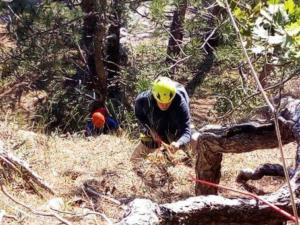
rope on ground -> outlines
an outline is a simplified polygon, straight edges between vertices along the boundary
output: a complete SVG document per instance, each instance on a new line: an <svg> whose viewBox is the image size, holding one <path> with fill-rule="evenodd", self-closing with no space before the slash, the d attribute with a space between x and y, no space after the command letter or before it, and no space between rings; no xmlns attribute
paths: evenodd
<svg viewBox="0 0 300 225"><path fill-rule="evenodd" d="M248 192L243 191L232 188L217 184L207 181L199 179L194 178L191 174L190 176L192 181L206 185L212 187L219 188L235 192L240 194L245 195L258 200L269 206L275 211L284 216L290 220L296 222L296 218L292 215L284 210L269 202L255 194Z"/></svg>

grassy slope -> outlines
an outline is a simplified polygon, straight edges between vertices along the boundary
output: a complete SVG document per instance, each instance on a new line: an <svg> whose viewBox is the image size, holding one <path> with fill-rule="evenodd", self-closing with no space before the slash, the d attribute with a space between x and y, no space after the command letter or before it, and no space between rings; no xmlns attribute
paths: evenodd
<svg viewBox="0 0 300 225"><path fill-rule="evenodd" d="M64 210L81 212L84 207L92 208L89 200L81 190L82 183L88 181L97 191L109 195L112 191L112 196L117 199L124 198L130 199L136 197L143 197L150 198L158 202L169 202L194 195L193 190L193 185L188 179L188 173L194 173L193 169L182 165L174 167L166 167L168 172L162 175L155 164L145 164L144 171L148 170L146 182L136 175L133 171L129 159L136 143L132 142L125 136L119 137L106 135L90 138L72 136L68 137L48 136L23 130L1 121L0 128L0 139L4 141L7 148L10 149L18 143L23 143L20 147L12 151L20 157L30 163L33 169L52 185L57 194L55 197L61 197L64 201ZM272 162L279 162L279 151L275 149L271 149L236 155L230 154L224 156L222 172L222 184L235 187L241 188L235 181L236 174L240 168L255 168L259 163ZM37 209L44 209L48 200L54 197L42 192L44 199L37 196L19 177L12 180L7 180L7 188L15 197ZM94 201L93 207L117 221L124 211L107 200ZM267 192L276 190L284 181L280 178L272 178L268 177L256 182L250 182L255 186ZM16 213L16 205L1 194L0 209L4 209L11 213ZM285 146L289 164L293 163L295 144ZM34 216L33 218L25 218L26 224L42 224L43 218ZM168 181L161 187L156 186L151 183L151 177L156 180L162 180L167 177ZM74 224L96 224L92 217L76 222ZM75 204L79 197L82 201L81 204ZM48 224L56 224L55 220L51 219ZM223 195L231 195L231 193L220 191ZM101 224L101 219L97 218L98 224Z"/></svg>
<svg viewBox="0 0 300 225"><path fill-rule="evenodd" d="M136 144L125 136L120 137L105 135L92 138L86 138L78 136L61 137L57 135L48 136L31 132L27 129L23 130L13 123L0 121L0 140L4 141L6 148L29 163L35 171L51 184L57 194L52 196L40 190L44 198L40 197L18 177L5 180L5 186L11 194L33 208L45 211L48 200L54 197L61 197L64 201L63 210L82 212L88 207L104 213L115 221L123 214L123 210L108 201L87 198L80 188L86 181L99 192L112 196L117 199L140 197L150 198L158 202L170 202L193 195L194 185L188 179L189 173L194 173L193 169L182 165L174 167L167 167L167 172L163 174L154 164L145 164L144 171L147 171L146 182L135 174L129 161L130 156ZM255 168L258 164L270 162L276 163L280 162L280 155L278 149L268 149L254 152L235 155L229 154L224 156L222 171L222 184L243 189L234 181L238 171L243 168ZM24 208L17 206L0 192L0 209L4 209L11 214L21 213L26 216L22 224L58 224L57 220L49 218L35 216L30 213L24 213ZM283 179L266 177L259 181L251 182L255 187L260 188L267 192L274 191L283 183ZM107 224L98 217L90 216L82 220L73 220L74 224ZM293 165L295 152L295 143L285 146L288 164ZM195 104L195 115L202 120L205 116L205 110L202 104ZM161 187L151 185L151 181L163 180L168 177L166 184ZM142 40L137 35L133 39L135 44ZM233 194L221 190L220 193L227 196ZM5 220L5 224L18 224L9 220ZM21 146L13 149L17 144Z"/></svg>

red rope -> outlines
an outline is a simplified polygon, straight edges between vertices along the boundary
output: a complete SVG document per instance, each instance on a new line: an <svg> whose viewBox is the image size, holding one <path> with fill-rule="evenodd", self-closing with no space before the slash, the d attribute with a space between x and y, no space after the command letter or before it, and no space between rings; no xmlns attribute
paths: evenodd
<svg viewBox="0 0 300 225"><path fill-rule="evenodd" d="M267 201L255 194L248 192L237 190L232 188L217 184L207 181L194 178L191 174L191 180L195 182L203 184L211 187L220 188L238 193L248 196L249 196L258 200L259 200L272 208L272 209L281 214L290 220L295 221L296 221L296 218L294 216L280 208L273 204Z"/></svg>

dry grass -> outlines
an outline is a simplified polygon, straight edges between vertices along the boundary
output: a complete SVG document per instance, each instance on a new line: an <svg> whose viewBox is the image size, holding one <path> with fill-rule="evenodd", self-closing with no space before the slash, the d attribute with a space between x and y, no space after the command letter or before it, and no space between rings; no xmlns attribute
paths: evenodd
<svg viewBox="0 0 300 225"><path fill-rule="evenodd" d="M15 43L11 40L8 38L7 33L8 33L4 24L0 24L0 54L3 53L7 52L11 49L15 47Z"/></svg>
<svg viewBox="0 0 300 225"><path fill-rule="evenodd" d="M95 200L91 205L91 199L86 197L81 188L83 183L87 183L103 194L119 199L128 200L137 197L145 197L161 203L174 201L194 195L194 184L188 180L188 175L194 172L192 168L183 165L169 166L163 171L153 164L144 163L144 173L147 169L146 180L136 175L129 160L136 144L125 135L120 137L107 135L87 138L75 135L64 137L56 135L48 136L21 129L16 125L0 122L0 140L4 141L7 148L23 159L30 163L33 169L52 185L57 194L56 197L61 197L64 201L64 210L82 212L85 207L89 208L93 205L95 210L103 212L115 222L122 216L123 210L113 203L104 199ZM234 181L239 170L243 168L256 168L258 164L269 162L280 162L279 150L270 149L242 154L228 154L224 156L221 183L232 187L243 188ZM37 209L44 209L48 200L54 197L40 190L44 198L40 197L18 177L6 184L7 188L15 197ZM266 192L274 191L283 184L283 179L266 177L259 181L249 182L256 187L262 189ZM23 209L13 203L1 194L0 201L0 209L5 209L8 213L13 214ZM91 216L83 220L74 221L74 224L107 224L102 220ZM293 164L295 152L295 144L290 144L285 147L289 165ZM31 217L26 217L24 224L44 224L45 219L28 213ZM153 175L157 179L165 182L161 185L154 185L150 183ZM57 224L57 220L48 218L47 224ZM221 190L220 194L228 196L233 194ZM12 150L16 144L20 146Z"/></svg>
<svg viewBox="0 0 300 225"><path fill-rule="evenodd" d="M83 206L90 207L89 201L81 190L82 184L87 182L93 186L98 192L112 196L117 199L131 199L137 197L143 197L150 198L159 202L165 202L180 198L182 196L193 195L192 189L192 185L188 180L187 176L193 169L184 166L170 167L167 168L167 176L172 178L163 186L157 187L136 175L129 160L136 144L129 140L127 136L118 137L114 136L104 135L97 137L86 138L78 136L60 137L56 135L51 136L47 136L20 129L18 126L13 126L4 122L0 124L0 140L4 140L5 146L21 158L29 162L33 169L52 185L58 197L63 197L66 209L73 211L78 210ZM47 200L53 197L41 191L46 199L41 199L19 179L9 182L8 188L15 197L22 200L35 208L39 208L47 203ZM104 212L107 216L116 220L122 215L123 211L117 206L106 200L102 200L94 203L94 207L98 210ZM15 208L11 206L8 199L2 198L6 200L0 203L0 209L4 208L12 213L16 213ZM144 163L150 175L159 171L156 166ZM79 205L75 204L79 197L84 202ZM37 218L32 219L26 218L32 224ZM21 144L16 150L12 150L16 144Z"/></svg>

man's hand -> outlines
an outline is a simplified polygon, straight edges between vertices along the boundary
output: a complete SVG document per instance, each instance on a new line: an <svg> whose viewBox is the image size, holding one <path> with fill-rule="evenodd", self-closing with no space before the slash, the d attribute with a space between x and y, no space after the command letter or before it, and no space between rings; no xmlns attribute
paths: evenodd
<svg viewBox="0 0 300 225"><path fill-rule="evenodd" d="M177 142L173 142L170 144L170 148L172 149L170 149L172 152L173 153L177 151L180 147L180 144Z"/></svg>

